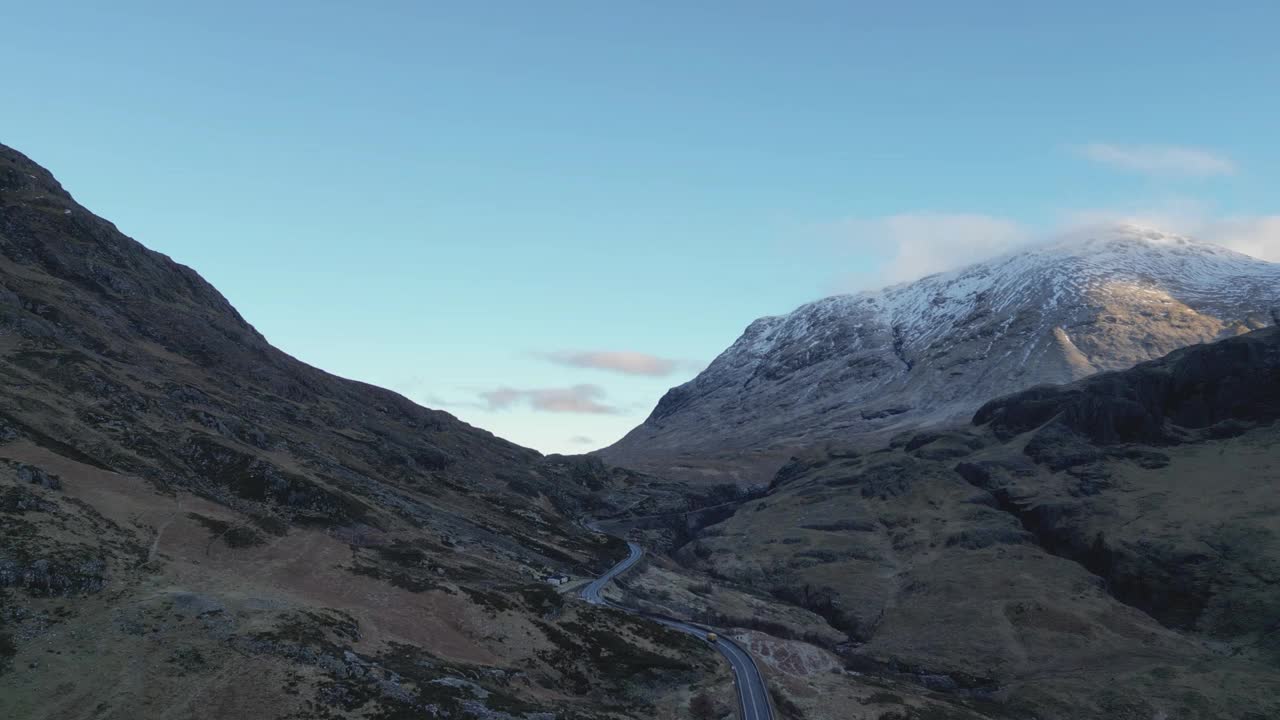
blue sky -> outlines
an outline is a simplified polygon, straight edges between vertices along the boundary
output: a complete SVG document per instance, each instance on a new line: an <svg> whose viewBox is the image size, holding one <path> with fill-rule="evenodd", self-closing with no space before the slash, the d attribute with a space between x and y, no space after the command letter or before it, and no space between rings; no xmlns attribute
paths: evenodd
<svg viewBox="0 0 1280 720"><path fill-rule="evenodd" d="M326 370L386 386L542 451L579 452L609 443L643 419L665 389L694 375L758 316L779 313L831 292L901 280L968 261L1085 218L1136 217L1267 255L1278 245L1280 70L1276 3L1090 2L753 3L421 3L71 3L5 3L0 62L7 68L0 138L51 169L79 200L142 242L200 270L276 345Z"/></svg>

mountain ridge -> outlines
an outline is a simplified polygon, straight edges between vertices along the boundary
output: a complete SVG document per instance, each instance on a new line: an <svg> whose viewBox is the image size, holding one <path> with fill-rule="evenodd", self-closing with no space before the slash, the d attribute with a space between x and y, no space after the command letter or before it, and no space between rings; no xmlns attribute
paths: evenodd
<svg viewBox="0 0 1280 720"><path fill-rule="evenodd" d="M1081 230L1054 241L1014 251L985 262L878 290L819 299L784 315L759 318L697 377L665 394L646 421L599 455L614 464L687 478L764 482L790 448L836 436L885 434L907 426L959 419L988 399L1037 384L1069 382L1099 371L1121 369L1184 346L1270 325L1280 313L1280 267L1227 249L1146 228L1124 225Z"/></svg>
<svg viewBox="0 0 1280 720"><path fill-rule="evenodd" d="M644 483L644 478L580 458L546 457L381 388L325 373L271 346L220 293L191 269L138 243L76 202L45 168L0 144L0 716L29 718L244 717L545 717L552 712L586 714L607 697L620 717L679 717L696 688L728 698L728 673L706 647L638 621L567 601L543 580L550 574L591 575L615 562L623 542L598 538L575 521ZM611 648L607 667L597 656Z"/></svg>

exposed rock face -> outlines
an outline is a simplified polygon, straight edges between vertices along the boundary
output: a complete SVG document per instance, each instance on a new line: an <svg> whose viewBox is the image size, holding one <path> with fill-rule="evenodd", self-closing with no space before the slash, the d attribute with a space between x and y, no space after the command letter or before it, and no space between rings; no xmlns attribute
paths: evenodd
<svg viewBox="0 0 1280 720"><path fill-rule="evenodd" d="M1130 442L1173 443L1186 436L1185 430L1206 429L1225 422L1231 426L1218 431L1239 434L1243 423L1271 422L1280 416L1280 329L1271 328L1215 343L1176 351L1165 358L1137 365L1129 371L1100 374L1069 386L1045 386L988 402L974 415L975 424L988 424L1001 436L1010 437L1039 427L1052 418L1069 429L1103 445Z"/></svg>
<svg viewBox="0 0 1280 720"><path fill-rule="evenodd" d="M1269 326L1280 303L1280 266L1177 236L1127 226L1090 231L963 269L875 292L828 298L802 307L788 315L757 320L697 378L666 393L646 422L600 454L610 462L639 469L695 477L765 483L791 449L828 438L886 434L900 429L966 418L986 400L1036 385L1068 382L1102 371L1123 369L1182 347Z"/></svg>
<svg viewBox="0 0 1280 720"><path fill-rule="evenodd" d="M850 640L834 647L848 669L929 687L949 697L986 696L992 717L1033 717L1067 720L1139 717L1260 718L1280 715L1280 512L1280 329L1268 329L1179 350L1162 359L1058 387L1032 389L986 404L968 424L905 432L877 449L811 448L780 469L764 498L741 506L731 518L707 528L676 554L688 567L810 610Z"/></svg>

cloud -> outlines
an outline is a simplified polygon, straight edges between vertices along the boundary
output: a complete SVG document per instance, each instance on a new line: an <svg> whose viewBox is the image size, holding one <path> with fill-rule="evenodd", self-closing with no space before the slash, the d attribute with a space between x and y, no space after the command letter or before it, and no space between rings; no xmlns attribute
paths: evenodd
<svg viewBox="0 0 1280 720"><path fill-rule="evenodd" d="M494 390L481 392L480 397L487 401L489 409L505 409L513 405L518 401L526 396L530 391L520 390L502 387Z"/></svg>
<svg viewBox="0 0 1280 720"><path fill-rule="evenodd" d="M1260 259L1280 263L1280 215L1270 215L1244 218L1232 218L1220 221L1208 227L1206 231L1206 239Z"/></svg>
<svg viewBox="0 0 1280 720"><path fill-rule="evenodd" d="M1266 261L1280 262L1280 215L1224 216L1215 213L1210 205L1185 197L1174 197L1157 206L1136 210L1078 210L1063 213L1057 226L1034 229L1007 218L978 214L909 213L870 219L849 219L832 226L843 250L881 259L874 271L846 274L835 281L832 291L843 292L875 288L913 280L933 273L952 270L1067 233L1076 228L1122 223L1150 227L1223 246Z"/></svg>
<svg viewBox="0 0 1280 720"><path fill-rule="evenodd" d="M1204 242L1220 245L1247 255L1272 262L1280 262L1280 215L1226 216L1215 214L1211 205L1185 198L1174 198L1160 206L1141 210L1122 211L1110 210L1077 211L1066 216L1068 225L1094 225L1110 223L1129 223L1153 228L1186 236Z"/></svg>
<svg viewBox="0 0 1280 720"><path fill-rule="evenodd" d="M593 439L589 437L581 435L577 435L569 438L569 442L574 444L578 444L585 445L594 444Z"/></svg>
<svg viewBox="0 0 1280 720"><path fill-rule="evenodd" d="M1230 217L1208 222L1196 230L1192 230L1189 234L1204 241L1215 243L1254 257L1272 262L1280 262L1280 215L1269 215L1249 217Z"/></svg>
<svg viewBox="0 0 1280 720"><path fill-rule="evenodd" d="M680 361L634 351L558 351L547 353L537 353L538 356L557 364L573 367L603 370L625 374L658 377L670 375L686 365Z"/></svg>
<svg viewBox="0 0 1280 720"><path fill-rule="evenodd" d="M1212 151L1190 147L1159 145L1120 145L1104 143L1091 143L1076 148L1078 154L1092 161L1123 170L1145 174L1207 177L1235 174L1237 167L1231 159Z"/></svg>
<svg viewBox="0 0 1280 720"><path fill-rule="evenodd" d="M580 384L564 388L519 389L508 387L503 387L479 393L479 397L486 403L486 409L493 411L508 409L520 404L526 404L535 411L560 413L619 414L621 409L601 402L606 392L598 386L589 384Z"/></svg>
<svg viewBox="0 0 1280 720"><path fill-rule="evenodd" d="M433 393L429 393L420 397L420 402L427 407L446 407L463 405L461 403L447 399L439 395ZM409 395L405 393L407 397Z"/></svg>
<svg viewBox="0 0 1280 720"><path fill-rule="evenodd" d="M871 219L849 219L836 224L835 230L844 248L884 255L886 263L873 274L864 273L846 276L840 284L844 290L859 289L903 282L977 262L1021 246L1031 239L1033 233L1015 221L983 214L907 213Z"/></svg>

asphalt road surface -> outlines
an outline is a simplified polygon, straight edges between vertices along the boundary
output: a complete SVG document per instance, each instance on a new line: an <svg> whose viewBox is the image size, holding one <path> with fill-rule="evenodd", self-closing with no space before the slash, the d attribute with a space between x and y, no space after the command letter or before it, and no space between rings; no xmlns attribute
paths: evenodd
<svg viewBox="0 0 1280 720"><path fill-rule="evenodd" d="M743 720L774 720L766 686L752 657L739 646L714 629L696 626L676 619L658 616L634 610L605 599L601 594L609 582L635 565L644 554L643 547L628 540L629 555L582 589L581 597L589 603L607 606L642 616L705 641L709 632L715 632L718 636L714 646L730 663L738 693L740 712ZM604 532L589 524L588 528L596 532Z"/></svg>
<svg viewBox="0 0 1280 720"><path fill-rule="evenodd" d="M644 551L638 544L628 541L629 552L628 557L615 565L604 574L595 579L581 591L582 598L591 604L604 604L616 607L618 606L605 600L601 595L607 584L620 574L631 568L643 555Z"/></svg>

